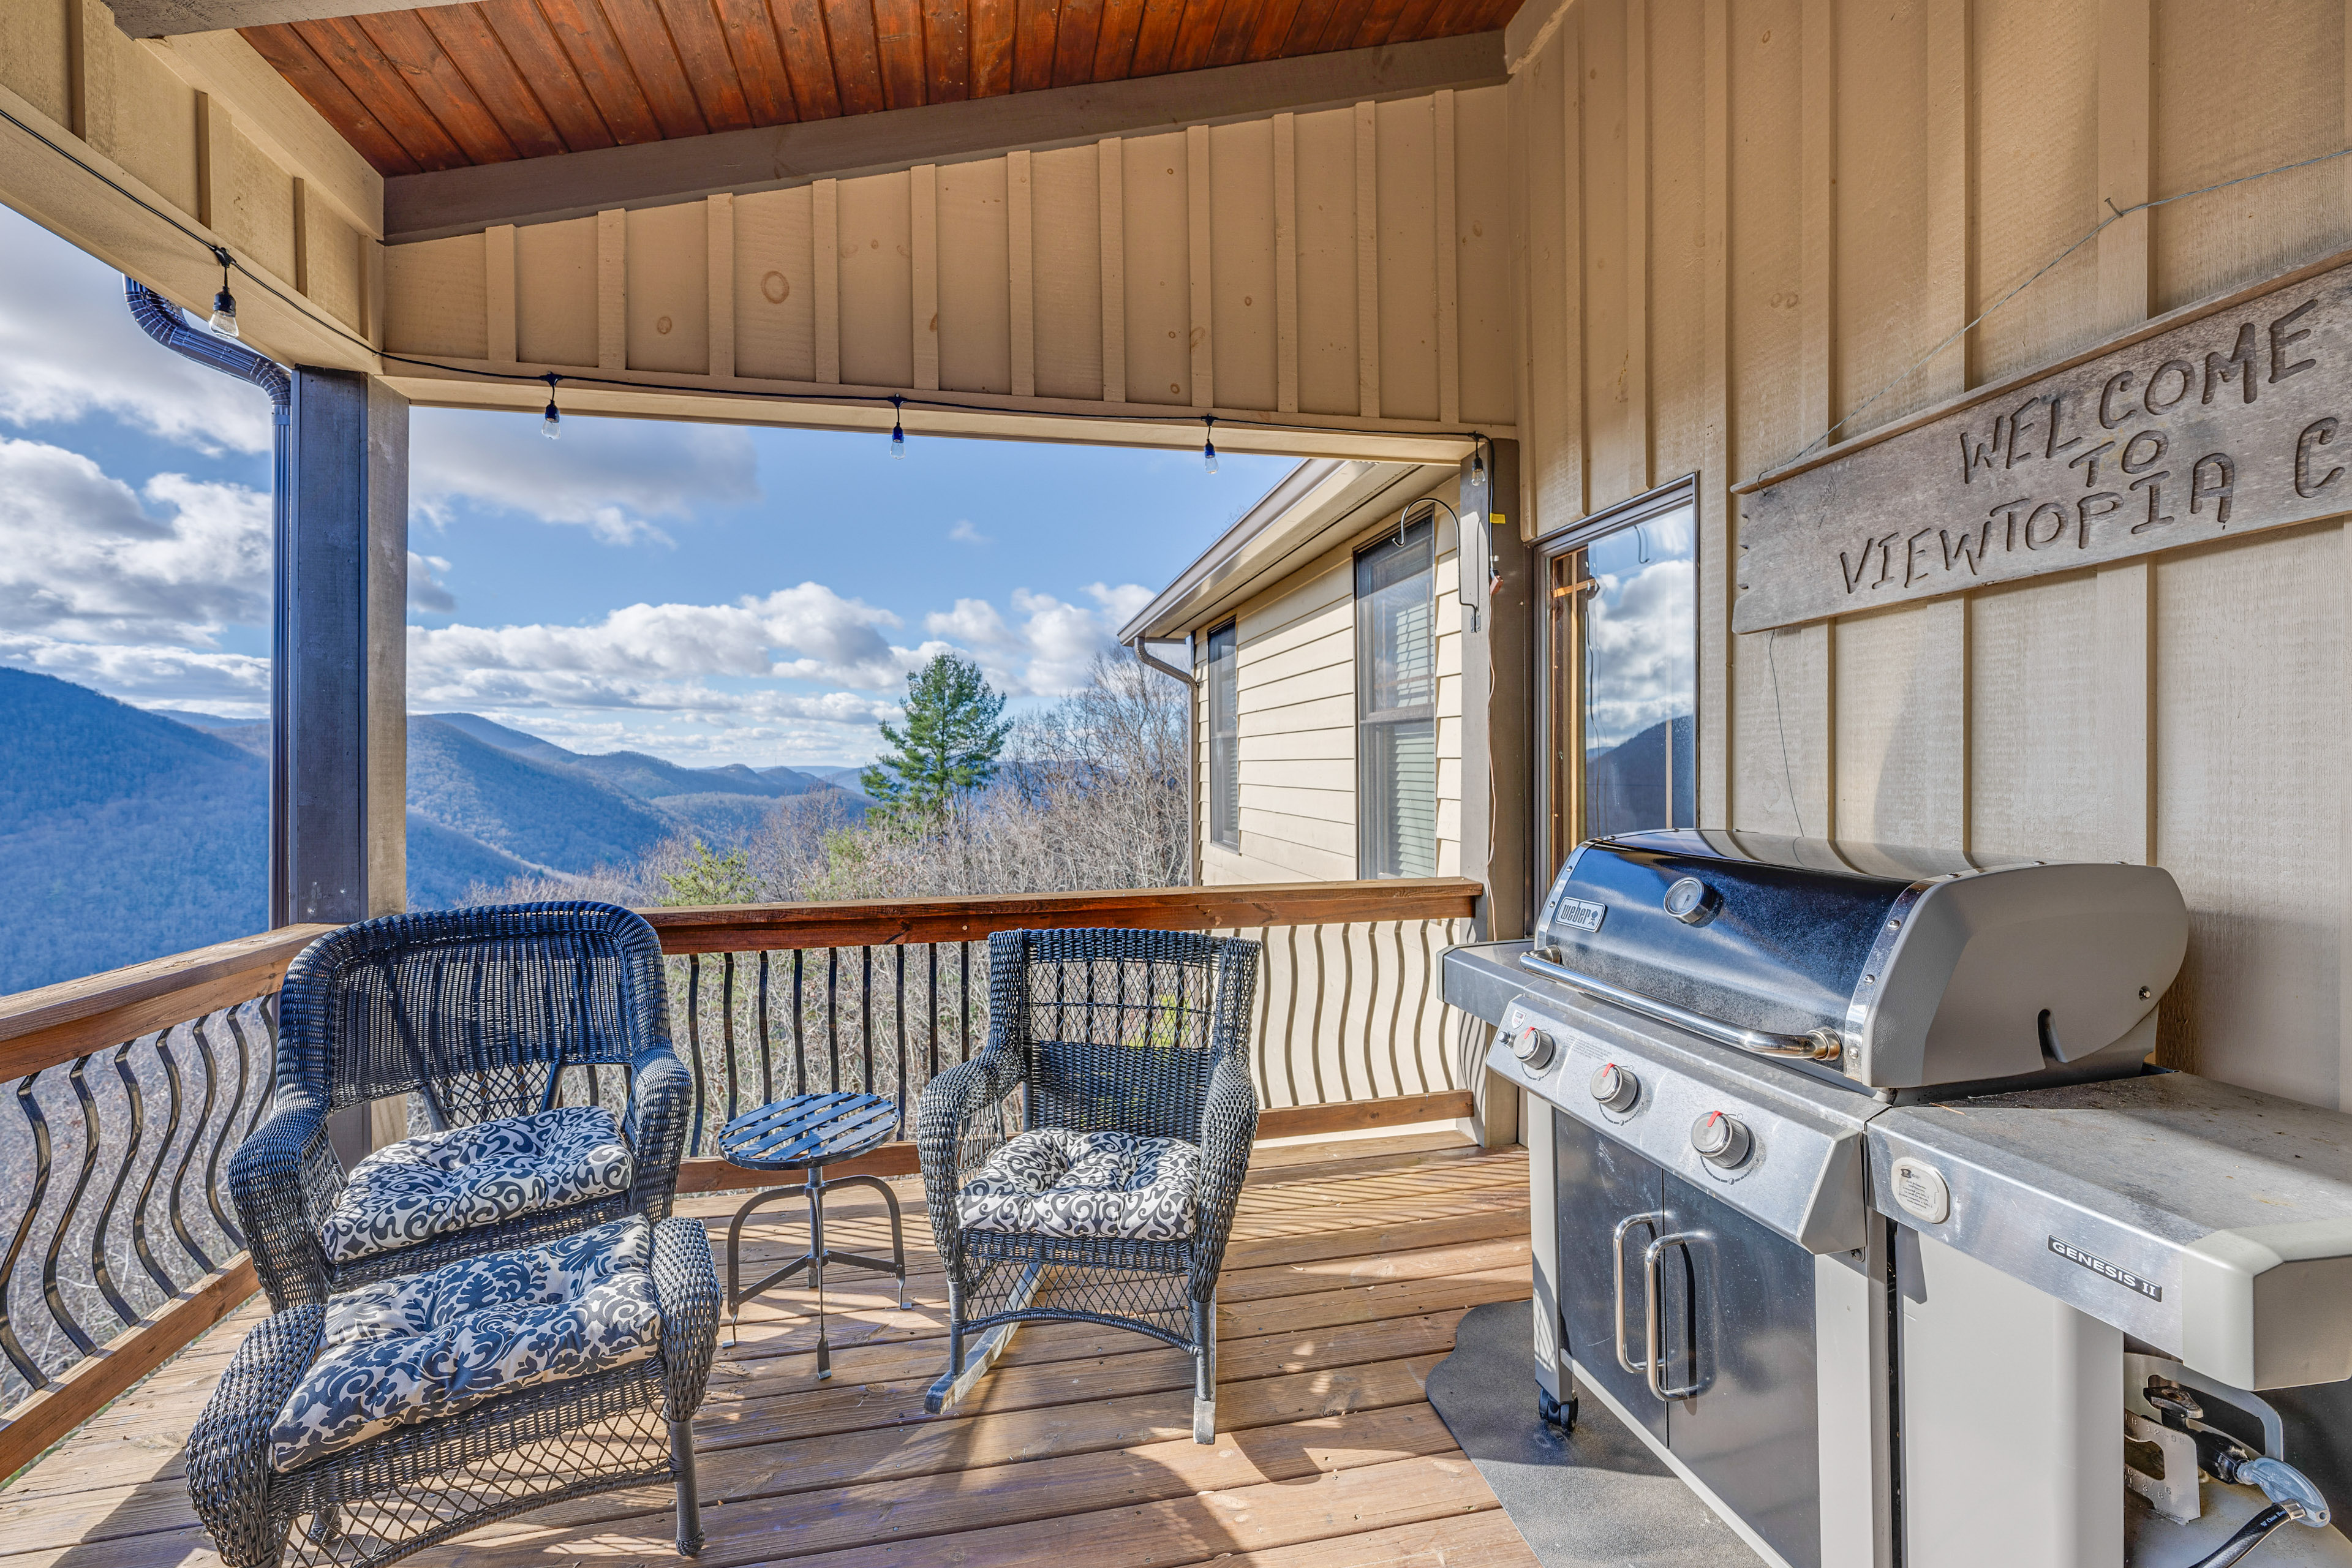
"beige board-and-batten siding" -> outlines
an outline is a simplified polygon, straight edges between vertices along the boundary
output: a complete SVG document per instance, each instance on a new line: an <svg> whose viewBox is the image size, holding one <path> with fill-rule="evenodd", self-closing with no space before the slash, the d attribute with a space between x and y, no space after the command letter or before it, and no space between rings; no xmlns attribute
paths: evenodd
<svg viewBox="0 0 2352 1568"><path fill-rule="evenodd" d="M1206 746L1198 752L1200 879L1207 884L1352 879L1359 875L1356 758L1357 681L1353 559L1357 550L1398 526L1394 512L1260 590L1233 612L1194 628L1194 647L1204 659L1208 631L1231 617L1236 626L1240 851L1210 842ZM1433 963L1445 944L1471 939L1465 923L1412 921L1266 931L1263 982L1261 1085L1273 1105L1366 1098L1368 1075L1380 1093L1416 1093L1473 1082L1461 1037L1462 1016L1440 1005ZM1434 568L1438 875L1460 875L1462 652L1455 523L1437 510ZM1206 679L1196 693L1199 734L1207 735ZM1459 485L1450 479L1429 492L1454 505Z"/></svg>
<svg viewBox="0 0 2352 1568"><path fill-rule="evenodd" d="M1877 390L2117 208L2352 145L2347 8L2159 0L1999 0L1866 7L1818 0L1531 0L1509 30L1514 166L1527 263L1521 434L1531 533L1548 531L1683 472L1700 475L1700 805L1704 822L2050 858L2158 860L2179 879L2193 914L2188 963L2163 1006L2160 1060L2323 1105L2352 1105L2345 973L2352 881L2352 731L2345 722L2351 542L2333 518L1788 629L1734 635L1735 481L1790 460L1841 418L1844 438L2095 346L2152 316L2280 275L2352 244L2352 159L2318 164L2123 218L1858 416Z"/></svg>

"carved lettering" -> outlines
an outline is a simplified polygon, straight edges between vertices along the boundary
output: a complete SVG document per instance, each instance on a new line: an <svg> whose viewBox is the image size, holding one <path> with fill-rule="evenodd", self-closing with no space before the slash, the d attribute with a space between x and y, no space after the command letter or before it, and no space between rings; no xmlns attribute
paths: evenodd
<svg viewBox="0 0 2352 1568"><path fill-rule="evenodd" d="M2025 416L2043 400L2037 395L2019 405L2008 416L2008 438L2004 468L2013 468L2024 445L2021 437L2022 430L2033 427Z"/></svg>
<svg viewBox="0 0 2352 1568"><path fill-rule="evenodd" d="M1992 521L1988 519L1974 535L1963 528L1956 541L1948 531L1938 530L1943 550L1945 570L1949 573L1957 563L1964 564L1971 576L1979 574L1979 563L1989 547Z"/></svg>
<svg viewBox="0 0 2352 1568"><path fill-rule="evenodd" d="M2316 496L2339 479L2345 471L2341 466L2331 466L2326 475L2314 480L2310 478L2312 448L2330 445L2338 428L2338 421L2330 416L2315 421L2305 428L2297 438L2294 458L2294 487L2298 497L2309 499Z"/></svg>
<svg viewBox="0 0 2352 1568"><path fill-rule="evenodd" d="M2031 500L2032 497L2020 497L1996 505L1990 509L1990 516L2001 519L2004 524L2004 552L2012 552L2016 550L2020 510Z"/></svg>
<svg viewBox="0 0 2352 1568"><path fill-rule="evenodd" d="M2275 384L2315 366L2316 359L2305 358L2289 363L2285 363L2285 354L2294 343L2312 335L2312 329L2305 328L2287 332L2281 331L2317 308L2318 301L2315 297L2270 322L2268 330L2271 355L2270 383Z"/></svg>
<svg viewBox="0 0 2352 1568"><path fill-rule="evenodd" d="M2053 543L2063 534L2069 524L2068 508L2061 502L2042 502L2026 517L2023 531L2026 549L2033 551ZM2037 541L2034 527L2046 511L2054 518L2049 535Z"/></svg>
<svg viewBox="0 0 2352 1568"><path fill-rule="evenodd" d="M2113 412L2113 400L2118 392L2128 392L2136 381L2135 373L2126 369L2110 375L2103 385L2099 403L2098 420L2103 428L2113 430L2140 411L2127 405L2119 416Z"/></svg>
<svg viewBox="0 0 2352 1568"><path fill-rule="evenodd" d="M2253 323L2250 321L2241 324L2232 351L2225 356L2213 353L2205 354L2203 385L2200 402L2210 404L2214 398L2217 384L2226 384L2234 378L2242 384L2242 402L2250 404L2255 401L2257 335Z"/></svg>
<svg viewBox="0 0 2352 1568"><path fill-rule="evenodd" d="M1997 417L1990 438L1975 438L1968 430L1959 433L1964 483L1971 483L1977 468L1980 468L1990 470L1995 467L1995 455L1999 448L2000 437L2000 422Z"/></svg>
<svg viewBox="0 0 2352 1568"><path fill-rule="evenodd" d="M2196 385L2196 370L2187 360L2170 359L2159 365L2150 375L2142 398L2142 405L2151 416L2168 411L2187 398ZM2168 374L2177 372L2179 379L2179 389L2176 394L2159 402L2158 395L2159 384Z"/></svg>
<svg viewBox="0 0 2352 1568"><path fill-rule="evenodd" d="M2200 511L2202 500L2210 497L2215 500L2215 519L2220 526L2226 527L2230 520L2234 487L2235 463L2226 453L2214 452L2200 458L2192 467L2190 479L2190 511L2193 516Z"/></svg>
<svg viewBox="0 0 2352 1568"><path fill-rule="evenodd" d="M1864 573L1867 570L1871 556L1878 544L1875 536L1864 540L1856 558L1850 558L1844 551L1839 552L1839 560L1847 595L1854 594L1859 585Z"/></svg>
<svg viewBox="0 0 2352 1568"><path fill-rule="evenodd" d="M2090 538L2090 523L2093 518L2108 516L2119 510L2122 505L2122 496L2111 491L2101 491L2080 498L2076 504L2077 513L2078 548L2088 549Z"/></svg>
<svg viewBox="0 0 2352 1568"><path fill-rule="evenodd" d="M2147 497L2147 516L2144 521L2134 524L2130 531L2137 535L2151 528L2173 522L2176 519L2170 515L2159 515L2162 481L2169 477L2168 470L2161 470L2133 480L2129 488L2133 490L2146 489Z"/></svg>
<svg viewBox="0 0 2352 1568"><path fill-rule="evenodd" d="M2102 456L2115 448L2116 443L2111 439L2069 460L2068 466L2084 468L2084 484L2086 489L2096 485L2098 478L2098 460Z"/></svg>
<svg viewBox="0 0 2352 1568"><path fill-rule="evenodd" d="M1887 533L1874 542L1874 546L1879 552L1882 567L1880 574L1870 585L1874 587L1883 586L1894 579L1891 557L1891 545L1900 535L1896 533Z"/></svg>
<svg viewBox="0 0 2352 1568"><path fill-rule="evenodd" d="M2137 433L2126 444L2117 460L2119 468L2127 475L2144 473L2160 460L2168 444L2168 437L2158 431L2144 430ZM2146 455L2135 461L2135 453L2140 450L2144 442L2148 446Z"/></svg>
<svg viewBox="0 0 2352 1568"><path fill-rule="evenodd" d="M1934 528L1922 528L1908 537L1906 542L1906 562L1902 584L1908 587L1917 575L1925 575L1927 568L1918 567L1915 570L1916 560L1916 545L1919 540L1928 537L1937 531Z"/></svg>
<svg viewBox="0 0 2352 1568"><path fill-rule="evenodd" d="M2064 409L2064 397L2063 394L2053 394L2049 396L2050 416L2047 443L2043 456L2046 459L2054 460L2059 453L2069 450L2081 444L2084 437L2078 435L2061 443L2059 439Z"/></svg>

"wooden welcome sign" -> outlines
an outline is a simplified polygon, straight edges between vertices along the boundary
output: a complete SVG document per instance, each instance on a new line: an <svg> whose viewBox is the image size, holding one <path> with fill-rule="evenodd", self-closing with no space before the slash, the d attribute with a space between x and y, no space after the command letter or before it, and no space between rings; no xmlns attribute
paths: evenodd
<svg viewBox="0 0 2352 1568"><path fill-rule="evenodd" d="M1984 387L1737 491L1744 496L1735 631L1752 632L2112 562L2230 535L2352 511L2352 258L2340 255L2266 283L2175 312L2063 363Z"/></svg>

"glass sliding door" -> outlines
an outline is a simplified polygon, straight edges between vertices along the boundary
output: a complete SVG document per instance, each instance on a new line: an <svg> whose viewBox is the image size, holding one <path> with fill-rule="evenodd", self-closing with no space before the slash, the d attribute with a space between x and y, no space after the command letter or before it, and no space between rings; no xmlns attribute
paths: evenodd
<svg viewBox="0 0 2352 1568"><path fill-rule="evenodd" d="M1591 520L1544 548L1545 831L1547 884L1575 845L1584 839L1646 828L1696 826L1696 510L1687 481Z"/></svg>

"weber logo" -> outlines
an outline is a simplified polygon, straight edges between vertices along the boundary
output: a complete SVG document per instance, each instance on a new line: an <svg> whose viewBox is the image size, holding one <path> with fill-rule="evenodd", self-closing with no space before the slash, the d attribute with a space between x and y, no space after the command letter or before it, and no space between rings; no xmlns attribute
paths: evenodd
<svg viewBox="0 0 2352 1568"><path fill-rule="evenodd" d="M2136 1291L2153 1300L2162 1301L2162 1290L2160 1287L2115 1265L2070 1245L2053 1236L2048 1238L2049 1248L2054 1254Z"/></svg>
<svg viewBox="0 0 2352 1568"><path fill-rule="evenodd" d="M1601 928L1606 912L1604 905L1564 897L1559 902L1556 918L1560 924L1587 932L1596 931Z"/></svg>

